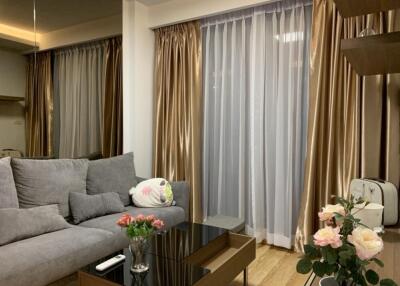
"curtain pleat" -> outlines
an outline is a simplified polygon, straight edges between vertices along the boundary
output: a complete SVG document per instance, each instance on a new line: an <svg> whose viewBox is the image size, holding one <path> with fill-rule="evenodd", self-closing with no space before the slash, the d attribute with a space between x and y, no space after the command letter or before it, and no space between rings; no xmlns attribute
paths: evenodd
<svg viewBox="0 0 400 286"><path fill-rule="evenodd" d="M25 106L26 104L26 126L27 156L30 157L47 157L53 155L53 97L51 52L45 52L34 54L28 56L27 72L26 93Z"/></svg>
<svg viewBox="0 0 400 286"><path fill-rule="evenodd" d="M108 157L114 156L122 154L123 150L122 142L123 143L122 109L123 105L122 100L123 100L122 93L122 38L120 37L108 40L106 44L105 59L105 95L104 99L103 138L102 150L103 156Z"/></svg>
<svg viewBox="0 0 400 286"><path fill-rule="evenodd" d="M201 141L202 124L201 63L201 38L199 22L186 23L158 29L155 32L156 45L155 54L155 115L153 165L153 175L157 177L163 177L169 180L185 180L189 182L191 188L190 201L190 216L193 221L201 221L202 216L201 209Z"/></svg>
<svg viewBox="0 0 400 286"><path fill-rule="evenodd" d="M344 38L355 38L365 27L371 27L378 33L399 30L399 11L394 11L345 19L341 17L332 0L314 0L310 62L310 81L309 112L306 167L304 189L296 239L296 247L299 251L304 243L309 243L311 236L320 225L317 213L326 203L334 203L333 195L346 196L351 179L359 177L372 177L385 179L399 186L399 164L400 160L399 145L400 124L399 115L399 75L383 75L360 77L353 70L340 51L340 40Z"/></svg>

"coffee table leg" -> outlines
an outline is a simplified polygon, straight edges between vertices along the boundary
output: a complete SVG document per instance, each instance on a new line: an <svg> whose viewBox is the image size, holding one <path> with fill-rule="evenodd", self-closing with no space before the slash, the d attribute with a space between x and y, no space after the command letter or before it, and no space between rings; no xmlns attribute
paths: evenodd
<svg viewBox="0 0 400 286"><path fill-rule="evenodd" d="M246 286L248 285L248 268L246 267L243 271L243 285Z"/></svg>

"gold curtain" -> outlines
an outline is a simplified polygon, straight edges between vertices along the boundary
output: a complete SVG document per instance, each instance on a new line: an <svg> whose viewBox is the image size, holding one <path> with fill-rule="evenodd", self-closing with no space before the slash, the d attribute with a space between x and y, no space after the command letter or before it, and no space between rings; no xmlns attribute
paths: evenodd
<svg viewBox="0 0 400 286"><path fill-rule="evenodd" d="M333 195L346 196L351 179L358 177L380 177L399 185L400 142L399 85L399 75L385 75L361 77L355 73L340 51L340 39L357 37L364 28L371 27L378 33L399 30L399 13L394 11L372 15L342 19L332 0L314 0L310 60L310 83L307 152L304 189L296 238L296 249L301 251L303 243L308 243L311 236L320 225L317 213L326 203L334 203Z"/></svg>
<svg viewBox="0 0 400 286"><path fill-rule="evenodd" d="M202 97L201 86L202 82L201 59L201 41L200 24L196 21L158 29L155 32L156 43L155 58L155 108L154 147L153 156L154 160L153 169L154 176L163 177L169 180L185 180L189 182L191 188L190 201L190 213L192 221L200 221L202 217L201 208L201 144L202 122Z"/></svg>
<svg viewBox="0 0 400 286"><path fill-rule="evenodd" d="M123 150L122 148L123 136L122 116L123 112L122 79L122 37L118 37L107 40L105 52L106 61L105 66L105 91L104 106L103 129L103 133L102 152L104 157L109 157L122 154Z"/></svg>
<svg viewBox="0 0 400 286"><path fill-rule="evenodd" d="M25 105L26 111L26 155L30 157L53 156L53 94L52 75L51 52L46 52L34 54L28 56Z"/></svg>

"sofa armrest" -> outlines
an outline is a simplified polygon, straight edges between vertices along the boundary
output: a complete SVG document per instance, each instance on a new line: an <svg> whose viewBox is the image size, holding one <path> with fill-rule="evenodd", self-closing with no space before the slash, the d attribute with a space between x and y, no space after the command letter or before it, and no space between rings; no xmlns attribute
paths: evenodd
<svg viewBox="0 0 400 286"><path fill-rule="evenodd" d="M188 221L189 219L189 203L190 189L189 184L185 181L173 181L175 182L170 182L172 189L176 205L183 208L185 212L185 220ZM146 178L136 177L138 183L143 182L141 181L147 180Z"/></svg>
<svg viewBox="0 0 400 286"><path fill-rule="evenodd" d="M185 212L185 220L188 221L189 219L189 203L190 189L189 184L185 181L173 181L175 182L170 182L172 189L174 197L175 202L176 200L176 205L183 208Z"/></svg>

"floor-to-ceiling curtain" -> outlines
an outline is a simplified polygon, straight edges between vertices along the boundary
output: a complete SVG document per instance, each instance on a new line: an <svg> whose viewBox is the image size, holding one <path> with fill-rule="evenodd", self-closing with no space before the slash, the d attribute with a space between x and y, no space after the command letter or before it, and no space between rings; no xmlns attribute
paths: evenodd
<svg viewBox="0 0 400 286"><path fill-rule="evenodd" d="M53 97L52 74L51 52L40 52L42 53L32 54L28 56L25 105L26 109L26 139L27 144L26 148L27 152L27 156L32 157L53 156Z"/></svg>
<svg viewBox="0 0 400 286"><path fill-rule="evenodd" d="M59 102L59 158L74 158L102 151L103 127L103 109L105 89L105 42L101 41L67 48L55 51L54 62L55 73L54 80L57 81L55 92Z"/></svg>
<svg viewBox="0 0 400 286"><path fill-rule="evenodd" d="M201 221L201 141L202 119L201 66L201 41L200 26L198 22L190 22L157 29L155 33L155 115L153 163L153 175L163 177L169 180L185 180L189 182L191 190L190 199L190 216L193 221Z"/></svg>
<svg viewBox="0 0 400 286"><path fill-rule="evenodd" d="M325 204L334 202L332 195L346 196L351 179L357 177L374 177L388 180L399 186L400 166L399 140L400 132L399 110L400 80L399 75L385 75L361 77L356 74L340 52L340 39L357 37L365 27L371 27L378 33L400 30L399 10L373 15L343 19L335 6L333 0L314 0L313 6L310 72L309 117L304 193L296 238L296 249L302 249L302 244L309 241L312 234L319 226L317 213Z"/></svg>
<svg viewBox="0 0 400 286"><path fill-rule="evenodd" d="M289 248L293 245L303 181L307 119L308 77L308 59L311 11L310 1L281 1L253 9L207 19L203 23L204 118L203 169L203 200L204 218L210 215L221 214L245 218L247 232L255 235L258 240L266 240L268 243Z"/></svg>
<svg viewBox="0 0 400 286"><path fill-rule="evenodd" d="M123 151L122 146L123 139L122 126L122 78L122 38L120 37L110 39L106 42L105 55L105 85L104 108L102 153L104 157L109 157L122 154Z"/></svg>

